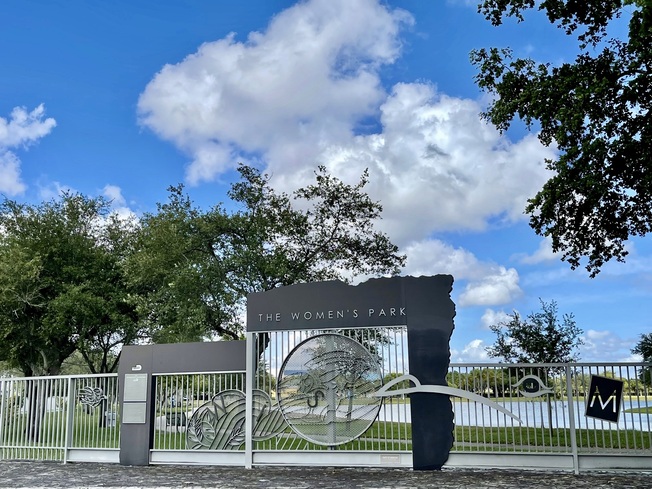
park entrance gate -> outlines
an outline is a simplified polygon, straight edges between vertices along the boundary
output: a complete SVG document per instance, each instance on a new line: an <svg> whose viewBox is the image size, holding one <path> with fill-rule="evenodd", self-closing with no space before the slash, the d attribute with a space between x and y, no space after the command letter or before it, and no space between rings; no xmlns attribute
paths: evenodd
<svg viewBox="0 0 652 489"><path fill-rule="evenodd" d="M181 463L250 466L268 464L414 467L418 469L437 469L442 465L484 467L532 467L580 471L607 468L652 469L652 398L647 380L652 364L449 364L449 341L453 328L454 306L450 298L453 277L445 276L378 279L354 287L338 282L296 285L249 296L246 341L136 346L123 348L119 374L29 378L0 378L0 459L37 459L115 462L135 465Z"/></svg>
<svg viewBox="0 0 652 489"><path fill-rule="evenodd" d="M445 390L449 361L449 340L453 330L454 306L450 298L453 277L440 275L435 277L374 279L357 286L350 286L338 281L295 285L249 296L247 310L247 338L245 342L222 342L209 344L154 345L123 348L119 374L122 396L121 464L146 464L150 462L150 444L154 424L162 422L156 417L153 376L195 373L211 371L229 375L245 369L245 390L228 389L215 393L189 417L182 413L188 447L228 452L228 457L249 466L258 463L287 463L295 454L303 461L310 459L351 461L355 451L362 461L403 463L405 452L410 454L415 469L439 469L446 461L453 442L453 415L451 402ZM350 450L378 419L385 398L395 397L386 381L394 376L397 387L410 387L410 381L437 391L440 395L417 390L410 393L409 412L411 423L410 450L393 436L383 439L387 449L372 455L373 450ZM279 444L285 446L300 445L301 451L278 449ZM408 370L411 380L401 377ZM391 349L402 352L392 356ZM407 422L403 408L403 424Z"/></svg>

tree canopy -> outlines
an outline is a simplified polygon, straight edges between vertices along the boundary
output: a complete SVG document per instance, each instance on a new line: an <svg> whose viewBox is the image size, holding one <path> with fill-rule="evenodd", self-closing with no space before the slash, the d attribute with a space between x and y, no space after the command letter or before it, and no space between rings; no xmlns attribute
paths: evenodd
<svg viewBox="0 0 652 489"><path fill-rule="evenodd" d="M111 371L116 363L109 361L110 353L122 344L134 341L139 334L134 305L131 304L118 253L127 230L121 221L107 217L108 203L102 199L91 199L78 194L64 194L61 198L34 206L21 204L5 199L0 206L0 227L4 230L0 237L0 358L29 376L58 374L65 359L78 349L93 372Z"/></svg>
<svg viewBox="0 0 652 489"><path fill-rule="evenodd" d="M295 191L291 196L274 190L269 183L270 177L249 166L241 165L238 170L242 178L233 184L228 194L236 210L228 211L220 204L204 212L194 205L181 186L170 187L168 202L159 205L157 213L143 215L138 243L127 265L133 286L139 291L139 310L152 329L154 341L191 341L213 336L237 340L243 333L242 318L247 294L301 282L335 279L347 280L356 275L397 274L405 260L386 235L374 230L374 222L381 217L382 206L370 199L363 189L367 182L366 171L356 185L348 185L329 174L323 166L315 171L315 183Z"/></svg>
<svg viewBox="0 0 652 489"><path fill-rule="evenodd" d="M608 260L623 261L627 255L626 242L631 236L645 236L652 228L652 56L652 4L647 0L614 0L592 1L558 0L485 0L477 8L493 25L498 26L509 16L524 22L527 10L536 9L544 12L549 20L577 42L578 53L574 61L557 64L516 57L510 48L476 49L471 54L471 61L478 69L476 84L496 97L483 116L502 131L507 130L515 119L522 119L529 128L538 127L540 142L558 147L559 157L546 163L553 175L529 202L525 210L536 233L551 238L553 251L561 253L573 269L583 264L593 278ZM622 16L628 19L628 34L626 39L608 37L609 28Z"/></svg>
<svg viewBox="0 0 652 489"><path fill-rule="evenodd" d="M63 362L74 354L77 362L81 356L92 373L114 371L122 345L141 341L162 342L199 341L212 338L237 339L243 335L246 294L295 283L334 279L348 281L358 275L398 274L406 259L386 235L373 228L383 208L363 191L369 177L365 171L355 185L349 185L328 174L324 167L317 167L314 183L295 191L292 195L277 192L269 185L270 177L249 166L239 166L241 179L233 184L229 193L232 211L219 204L205 211L195 206L181 185L170 188L167 202L157 205L157 212L144 214L140 220L124 220L110 212L110 202L71 193L33 207L5 199L0 206L0 345L0 362L21 369L26 376L60 373Z"/></svg>
<svg viewBox="0 0 652 489"><path fill-rule="evenodd" d="M644 362L652 362L652 333L649 333L641 335L639 340L631 352L642 356ZM647 385L652 385L652 367L643 367L640 376L641 380Z"/></svg>
<svg viewBox="0 0 652 489"><path fill-rule="evenodd" d="M577 349L583 343L580 336L583 331L577 326L572 314L563 314L561 321L558 317L557 305L555 301L547 303L541 300L541 311L529 314L526 318L522 318L519 313L515 311L510 315L508 320L490 326L491 331L496 334L496 342L487 349L489 356L502 358L508 362L525 363L565 363L577 361L579 357Z"/></svg>

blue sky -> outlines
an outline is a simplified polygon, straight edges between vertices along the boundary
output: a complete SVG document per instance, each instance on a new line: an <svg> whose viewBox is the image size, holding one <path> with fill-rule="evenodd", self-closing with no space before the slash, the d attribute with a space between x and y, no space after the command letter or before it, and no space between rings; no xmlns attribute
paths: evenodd
<svg viewBox="0 0 652 489"><path fill-rule="evenodd" d="M652 246L649 239L632 240L627 264L609 263L594 280L583 270L571 271L529 227L522 211L526 201L548 177L542 161L554 155L554 148L544 148L518 124L503 137L478 117L488 98L475 87L468 53L475 48L509 45L517 54L555 63L573 59L576 45L537 13L531 13L524 24L509 22L495 29L477 13L473 1L374 0L246 1L239 2L187 1L4 0L0 5L0 193L18 201L36 203L66 189L113 198L115 211L142 214L166 198L166 187L183 182L196 203L205 207L224 201L238 161L255 164L273 174L272 185L288 192L308 182L317 163L345 181L355 182L365 168L370 168L369 194L384 205L384 219L378 224L409 257L404 275L450 273L455 277L456 329L451 340L452 361L487 361L484 348L494 340L487 326L515 310L524 315L539 310L539 299L556 301L561 313L573 313L584 334L583 361L629 360L638 335L652 331Z"/></svg>

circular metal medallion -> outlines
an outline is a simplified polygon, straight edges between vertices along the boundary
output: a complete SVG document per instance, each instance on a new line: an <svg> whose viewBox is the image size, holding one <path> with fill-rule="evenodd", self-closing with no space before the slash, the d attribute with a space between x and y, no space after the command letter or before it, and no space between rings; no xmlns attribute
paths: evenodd
<svg viewBox="0 0 652 489"><path fill-rule="evenodd" d="M372 396L382 385L380 359L355 340L339 334L319 334L299 343L286 358L279 372L277 384L277 399L284 418L296 433L305 439L320 445L332 446L346 443L360 436L371 426L381 408L382 398Z"/></svg>

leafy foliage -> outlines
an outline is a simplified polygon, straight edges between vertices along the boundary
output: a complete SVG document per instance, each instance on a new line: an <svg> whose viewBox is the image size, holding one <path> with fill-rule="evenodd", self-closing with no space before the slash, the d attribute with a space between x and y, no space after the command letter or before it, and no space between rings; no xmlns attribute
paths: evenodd
<svg viewBox="0 0 652 489"><path fill-rule="evenodd" d="M502 131L507 130L515 118L523 120L529 128L538 123L540 141L546 145L557 145L559 158L546 162L554 174L529 202L526 211L530 216L530 225L539 235L551 237L554 252L560 251L574 270L586 256L586 268L594 277L611 258L622 262L628 253L624 246L629 236L644 236L652 230L652 124L650 111L652 99L652 3L646 0L565 1L561 0L484 0L477 9L494 25L499 26L505 17L513 17L523 22L525 12L536 7L569 36L576 35L580 52L574 61L555 66L530 59L515 58L511 49L479 49L471 52L471 61L480 70L475 80L479 86L496 97L483 116ZM607 28L622 14L629 16L628 39L607 38Z"/></svg>
<svg viewBox="0 0 652 489"><path fill-rule="evenodd" d="M170 188L169 202L159 205L158 213L143 216L137 251L129 261L128 269L134 286L140 293L139 309L150 325L154 341L194 341L213 336L236 339L243 334L241 319L247 294L302 282L349 278L361 274L397 274L405 259L387 236L373 229L374 221L380 217L382 207L369 199L363 189L367 182L366 171L356 185L348 185L328 174L324 167L319 167L315 174L315 183L297 190L292 196L276 192L269 184L270 177L251 167L239 166L241 180L232 185L229 195L237 209L228 213L223 206L216 206L205 212L195 207L181 186Z"/></svg>
<svg viewBox="0 0 652 489"><path fill-rule="evenodd" d="M35 206L23 205L7 199L0 205L0 225L4 231L0 237L0 358L21 369L25 375L59 374L63 361L78 349L93 372L111 371L117 363L108 361L115 347L134 341L138 334L137 319L126 288L118 251L127 229L118 221L107 219L108 203L101 199L90 199L78 194L64 194L61 198ZM98 354L99 363L91 362L91 355Z"/></svg>
<svg viewBox="0 0 652 489"><path fill-rule="evenodd" d="M298 190L291 196L272 190L268 176L251 167L240 166L241 180L233 185L229 194L237 210L228 213L220 204L206 211L196 208L181 186L171 187L168 202L158 205L157 213L145 214L139 222L121 219L109 213L109 202L76 194L65 194L59 199L32 206L5 199L0 208L0 358L7 368L19 367L25 375L59 374L65 360L75 353L75 361L81 356L92 373L112 371L117 366L121 345L143 340L158 342L198 341L207 338L239 339L243 332L242 318L247 294L299 282L335 279L347 280L355 275L397 274L405 259L385 235L374 230L374 222L380 218L381 206L366 195L367 172L355 186L346 184L328 174L322 166L315 172L315 183Z"/></svg>
<svg viewBox="0 0 652 489"><path fill-rule="evenodd" d="M576 324L572 314L565 314L559 321L556 302L552 301L548 303L541 301L542 311L530 314L524 319L516 312L509 316L509 320L490 326L491 330L497 335L494 345L486 349L490 357L501 357L508 362L525 363L566 363L578 360L577 348L583 343L580 337L582 331Z"/></svg>
<svg viewBox="0 0 652 489"><path fill-rule="evenodd" d="M638 354L642 356L644 362L652 362L652 333L649 333L640 335L640 339L634 348L632 349L632 353ZM647 385L652 385L652 367L646 367L641 370L640 379Z"/></svg>

